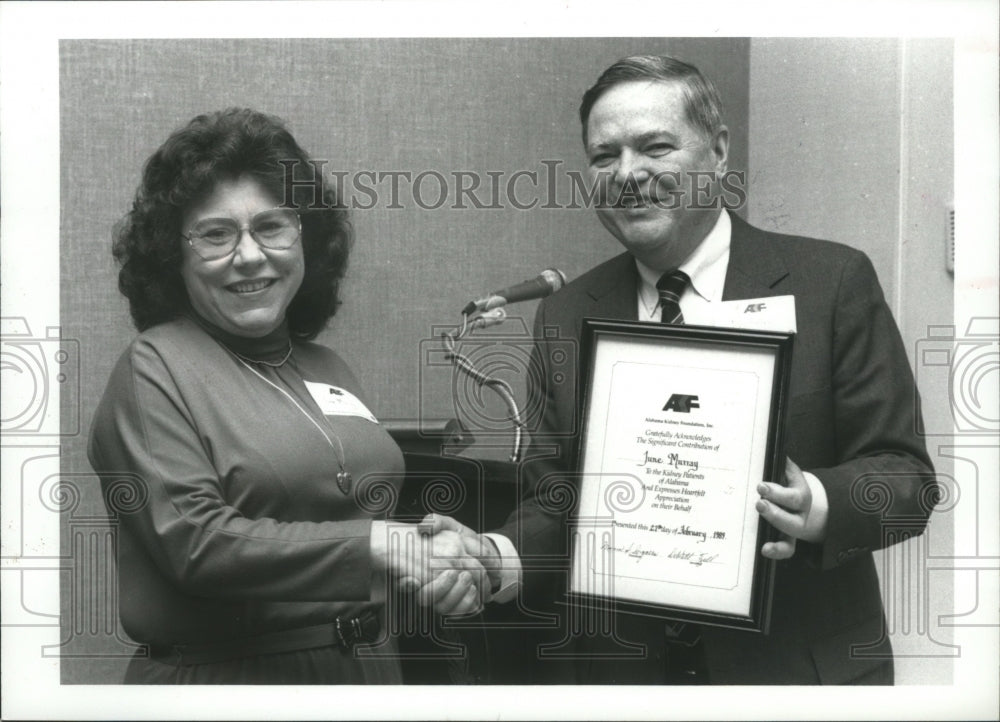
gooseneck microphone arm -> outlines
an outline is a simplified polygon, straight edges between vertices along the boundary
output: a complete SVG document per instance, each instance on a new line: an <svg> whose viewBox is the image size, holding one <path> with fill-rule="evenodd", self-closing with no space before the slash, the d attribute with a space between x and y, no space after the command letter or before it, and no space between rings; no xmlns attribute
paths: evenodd
<svg viewBox="0 0 1000 722"><path fill-rule="evenodd" d="M506 381L488 375L478 370L468 358L456 350L457 342L469 335L473 329L502 322L506 315L501 307L499 320L492 323L480 325L476 323L482 316L469 323L467 314L463 314L463 323L461 328L442 334L443 343L447 353L447 358L453 362L456 368L466 374L480 385L490 388L501 397L507 406L514 433L510 461L515 463L520 460L523 437L524 422L510 386Z"/></svg>
<svg viewBox="0 0 1000 722"><path fill-rule="evenodd" d="M448 359L452 361L457 369L470 377L478 384L490 388L501 397L507 406L514 434L510 462L520 462L525 422L519 410L510 385L506 381L488 375L478 370L471 361L457 350L458 342L470 335L474 330L500 324L506 319L505 304L545 297L559 291L566 282L564 273L556 269L546 269L536 278L492 293L488 296L469 303L462 311L462 326L441 335Z"/></svg>

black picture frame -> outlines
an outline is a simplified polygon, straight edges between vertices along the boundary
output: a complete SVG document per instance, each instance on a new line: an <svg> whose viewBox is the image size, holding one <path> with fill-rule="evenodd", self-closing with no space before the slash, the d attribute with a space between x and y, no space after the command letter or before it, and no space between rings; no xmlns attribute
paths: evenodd
<svg viewBox="0 0 1000 722"><path fill-rule="evenodd" d="M679 621L766 633L769 627L775 562L760 555L761 546L779 535L755 511L758 481L784 482L784 430L794 337L792 333L595 319L584 319L581 335L581 403L583 426L577 453L578 501L570 517L570 570L564 603ZM718 517L738 519L734 530L699 531L693 523ZM711 464L745 459L748 465L713 472ZM722 550L719 554L691 551L695 547ZM675 522L682 515L690 515L692 526ZM700 464L709 471L698 479ZM726 435L729 425L740 433Z"/></svg>

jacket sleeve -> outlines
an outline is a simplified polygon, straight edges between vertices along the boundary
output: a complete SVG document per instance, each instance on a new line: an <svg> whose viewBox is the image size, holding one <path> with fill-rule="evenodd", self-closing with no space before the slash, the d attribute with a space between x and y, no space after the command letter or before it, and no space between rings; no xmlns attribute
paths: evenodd
<svg viewBox="0 0 1000 722"><path fill-rule="evenodd" d="M95 417L90 436L89 459L102 481L108 505L120 514L121 523L170 582L189 594L206 597L296 601L368 600L371 592L370 520L315 522L281 522L271 518L247 518L227 502L198 427L162 358L151 345L138 341L118 362ZM115 509L115 487L127 480L131 485L128 509Z"/></svg>
<svg viewBox="0 0 1000 722"><path fill-rule="evenodd" d="M559 403L575 404L576 374L568 374L566 381L574 388L558 390L553 381L553 370L549 367L551 356L549 345L566 341L553 340L545 333L547 304L544 300L537 308L534 325L534 345L532 353L532 373L527 374L527 393L526 408L537 410L530 436L526 457L520 468L520 502L499 532L511 539L519 554L524 569L563 567L567 562L568 532L567 518L578 494L578 485L569 471L576 437L572 429L567 429L559 414Z"/></svg>
<svg viewBox="0 0 1000 722"><path fill-rule="evenodd" d="M890 533L901 521L911 534L921 534L937 498L938 489L925 445L917 432L920 415L920 401L899 332L886 303L873 268L866 255L855 253L844 267L839 284L832 332L831 387L835 458L838 463L827 468L808 469L824 484L829 502L827 533L822 545L821 564L827 569L899 540Z"/></svg>

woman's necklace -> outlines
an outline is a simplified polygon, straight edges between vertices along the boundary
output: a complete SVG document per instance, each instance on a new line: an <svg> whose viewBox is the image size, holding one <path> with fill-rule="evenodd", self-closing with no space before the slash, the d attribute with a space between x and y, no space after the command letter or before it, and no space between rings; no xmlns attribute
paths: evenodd
<svg viewBox="0 0 1000 722"><path fill-rule="evenodd" d="M291 354L291 344L289 341L289 350L282 361L278 364L252 361L229 349L245 367L263 381L284 395L313 425L321 434L333 450L337 460L340 470L336 475L336 482L340 490L346 495L350 494L353 480L351 475L346 468L346 454L339 436L331 430L336 441L336 447L326 432L312 416L286 391L272 382L251 366L248 362L257 363L264 363L269 366L278 367L284 364Z"/></svg>
<svg viewBox="0 0 1000 722"><path fill-rule="evenodd" d="M262 364L274 368L278 368L284 365L290 357L292 350L292 344L289 339L288 345L288 349L285 355L280 361L275 363L257 359L253 359L246 357L231 349L228 349L243 362L248 363Z"/></svg>

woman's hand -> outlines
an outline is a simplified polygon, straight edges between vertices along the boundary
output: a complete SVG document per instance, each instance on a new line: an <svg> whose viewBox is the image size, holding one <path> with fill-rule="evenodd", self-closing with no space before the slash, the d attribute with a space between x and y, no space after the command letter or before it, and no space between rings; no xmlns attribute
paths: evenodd
<svg viewBox="0 0 1000 722"><path fill-rule="evenodd" d="M418 604L425 607L431 607L440 614L453 615L476 613L492 598L491 590L499 583L500 555L493 541L445 515L429 514L423 520L420 527L428 526L432 534L442 534L450 531L458 534L466 553L476 558L485 569L486 579L476 595L471 594L474 590L469 588L469 580L463 578L461 574L446 573L439 576L432 582L423 586L417 595Z"/></svg>
<svg viewBox="0 0 1000 722"><path fill-rule="evenodd" d="M371 555L373 566L386 571L405 589L434 589L434 609L442 613L459 614L477 612L489 597L490 583L483 565L469 553L460 533L452 529L436 529L431 525L400 524L376 521L372 523L371 540Z"/></svg>

